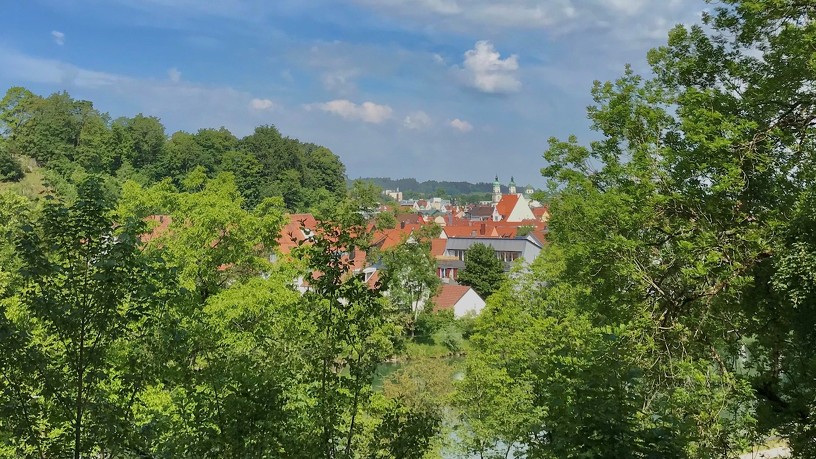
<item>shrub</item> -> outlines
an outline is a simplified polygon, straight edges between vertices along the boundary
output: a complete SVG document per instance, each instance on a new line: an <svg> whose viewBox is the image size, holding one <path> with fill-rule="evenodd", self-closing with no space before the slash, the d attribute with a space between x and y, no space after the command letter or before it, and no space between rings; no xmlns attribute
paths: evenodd
<svg viewBox="0 0 816 459"><path fill-rule="evenodd" d="M20 163L11 153L1 147L0 148L0 181L18 181L22 179L24 175L24 172Z"/></svg>

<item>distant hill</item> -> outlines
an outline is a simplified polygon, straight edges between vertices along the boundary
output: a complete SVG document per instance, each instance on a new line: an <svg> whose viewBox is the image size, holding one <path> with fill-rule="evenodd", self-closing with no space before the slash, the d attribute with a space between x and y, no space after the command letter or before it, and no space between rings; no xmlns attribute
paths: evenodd
<svg viewBox="0 0 816 459"><path fill-rule="evenodd" d="M361 178L358 180L370 181L383 189L396 190L398 189L405 193L411 192L426 195L434 195L439 189L444 190L445 194L452 196L463 195L477 193L492 193L492 183L484 182L473 183L462 181L441 181L431 180L420 182L413 178L394 179L386 177L372 177L368 178ZM507 192L507 188L502 185L502 192Z"/></svg>

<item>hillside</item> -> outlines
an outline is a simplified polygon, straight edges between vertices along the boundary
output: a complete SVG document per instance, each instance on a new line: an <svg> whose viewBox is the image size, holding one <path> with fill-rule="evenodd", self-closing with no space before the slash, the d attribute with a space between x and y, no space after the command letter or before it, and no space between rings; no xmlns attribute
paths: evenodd
<svg viewBox="0 0 816 459"><path fill-rule="evenodd" d="M442 189L446 195L455 196L476 193L492 193L492 183L484 182L471 183L464 181L442 181L430 180L420 182L413 178L408 178L394 179L387 177L372 177L368 178L361 178L360 180L371 182L383 189L395 190L398 189L405 193L415 193L425 195L443 194L437 192ZM502 191L506 192L507 188L502 185Z"/></svg>

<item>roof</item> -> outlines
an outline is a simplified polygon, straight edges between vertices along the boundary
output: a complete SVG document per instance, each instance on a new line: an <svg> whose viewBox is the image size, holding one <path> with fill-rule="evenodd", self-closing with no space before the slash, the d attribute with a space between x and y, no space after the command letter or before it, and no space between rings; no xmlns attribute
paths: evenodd
<svg viewBox="0 0 816 459"><path fill-rule="evenodd" d="M169 215L151 215L144 218L144 221L148 223L149 232L141 235L141 241L146 243L158 238L165 234L169 229L169 227L172 222L172 217Z"/></svg>
<svg viewBox="0 0 816 459"><path fill-rule="evenodd" d="M280 234L277 241L280 249L282 253L289 253L293 248L297 247L298 243L303 241L307 238L302 229L303 228L313 231L317 228L317 223L312 214L305 213L303 214L290 214L288 221L281 230Z"/></svg>
<svg viewBox="0 0 816 459"><path fill-rule="evenodd" d="M444 253L446 245L446 240L441 238L431 239L431 255L435 257L442 256Z"/></svg>
<svg viewBox="0 0 816 459"><path fill-rule="evenodd" d="M474 206L469 212L471 216L484 217L489 217L493 215L494 208L489 205L481 205L479 206Z"/></svg>
<svg viewBox="0 0 816 459"><path fill-rule="evenodd" d="M499 214L506 219L510 215L517 204L519 200L519 196L515 194L511 194L507 195L503 195L496 207Z"/></svg>
<svg viewBox="0 0 816 459"><path fill-rule="evenodd" d="M548 216L549 215L549 211L547 207L538 207L536 208L532 208L531 210L533 214L538 220L542 220L542 217Z"/></svg>
<svg viewBox="0 0 816 459"><path fill-rule="evenodd" d="M452 226L448 225L443 228L444 233L449 237L489 237L498 235L492 227L488 227L483 223L479 225L457 226Z"/></svg>
<svg viewBox="0 0 816 459"><path fill-rule="evenodd" d="M442 284L437 294L433 299L434 307L434 312L441 311L439 310L453 309L457 302L472 288L468 286L447 284Z"/></svg>
<svg viewBox="0 0 816 459"><path fill-rule="evenodd" d="M523 251L524 246L527 244L537 245L540 249L542 244L527 238L514 238L484 237L482 238L451 238L447 240L446 250L468 250L474 243L480 243L491 246L496 251Z"/></svg>

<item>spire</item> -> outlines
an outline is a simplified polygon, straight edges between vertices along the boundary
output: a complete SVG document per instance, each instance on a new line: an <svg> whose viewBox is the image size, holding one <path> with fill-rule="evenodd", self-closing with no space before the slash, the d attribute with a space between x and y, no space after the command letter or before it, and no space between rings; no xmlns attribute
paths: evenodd
<svg viewBox="0 0 816 459"><path fill-rule="evenodd" d="M512 194L516 194L516 187L513 176L511 176L511 180L509 186L509 193Z"/></svg>
<svg viewBox="0 0 816 459"><path fill-rule="evenodd" d="M493 204L498 203L501 199L501 187L500 183L498 179L498 175L497 174L493 185Z"/></svg>

